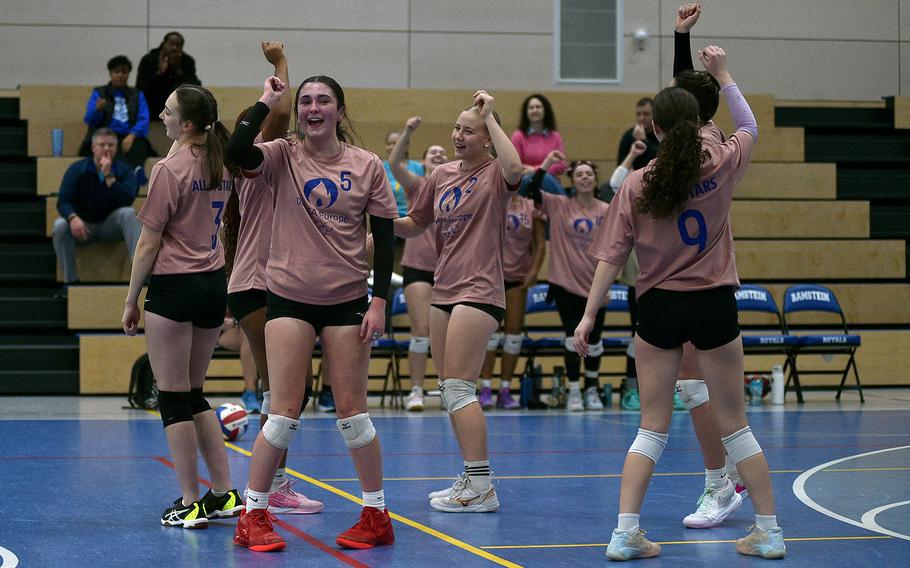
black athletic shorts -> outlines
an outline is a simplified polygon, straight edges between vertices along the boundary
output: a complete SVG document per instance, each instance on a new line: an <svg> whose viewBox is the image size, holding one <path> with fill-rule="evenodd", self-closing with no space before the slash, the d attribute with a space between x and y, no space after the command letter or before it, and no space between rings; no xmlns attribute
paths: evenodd
<svg viewBox="0 0 910 568"><path fill-rule="evenodd" d="M150 277L144 305L144 310L178 322L191 322L195 326L209 329L222 327L227 309L227 283L224 268L213 271L198 273L153 275Z"/></svg>
<svg viewBox="0 0 910 568"><path fill-rule="evenodd" d="M240 321L250 314L267 306L267 291L258 289L250 289L242 291L228 294L227 301L231 314L235 320Z"/></svg>
<svg viewBox="0 0 910 568"><path fill-rule="evenodd" d="M410 284L418 282L424 282L429 283L432 287L434 284L434 272L404 266L402 267L403 287L406 287Z"/></svg>
<svg viewBox="0 0 910 568"><path fill-rule="evenodd" d="M458 302L454 304L439 304L433 303L432 306L451 314L454 308L459 305L465 305L479 310L491 316L499 323L503 321L505 314L505 309L494 305L474 302Z"/></svg>
<svg viewBox="0 0 910 568"><path fill-rule="evenodd" d="M507 291L513 288L519 287L523 286L523 282L511 281L504 281L504 289Z"/></svg>
<svg viewBox="0 0 910 568"><path fill-rule="evenodd" d="M656 289L649 290L638 299L638 320L636 332L644 340L650 344L663 349L674 349L689 341L699 350L709 350L725 345L739 336L738 315L734 286L724 286L702 291L675 291Z"/></svg>
<svg viewBox="0 0 910 568"><path fill-rule="evenodd" d="M320 305L298 302L284 298L268 290L267 295L267 320L288 317L305 321L313 326L318 336L324 327L361 325L369 306L369 302L366 295L360 298L339 304L325 305Z"/></svg>

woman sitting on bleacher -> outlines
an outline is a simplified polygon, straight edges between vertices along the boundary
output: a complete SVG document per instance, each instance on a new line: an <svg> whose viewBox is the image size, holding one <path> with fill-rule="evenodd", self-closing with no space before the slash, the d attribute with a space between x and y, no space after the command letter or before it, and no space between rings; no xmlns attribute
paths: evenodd
<svg viewBox="0 0 910 568"><path fill-rule="evenodd" d="M594 326L587 339L593 346L585 359L585 392L582 398L580 383L581 359L575 349L572 335L583 315L587 292L593 279L596 260L586 252L593 241L594 233L602 224L609 205L598 198L596 165L588 161L572 161L568 171L574 185L574 194L570 197L541 192L541 184L551 165L565 159L560 151L553 150L535 173L529 186L529 196L549 221L550 233L549 278L549 298L554 299L566 336L564 357L569 386L568 409L572 411L603 410L599 389L599 371L603 347L600 341L605 311L600 309L594 319Z"/></svg>
<svg viewBox="0 0 910 568"><path fill-rule="evenodd" d="M134 168L140 185L145 185L146 179L143 167L147 158L154 153L147 139L149 127L149 109L143 92L127 85L132 66L127 56L119 55L110 59L107 65L110 77L109 83L94 88L87 104L84 121L88 126L88 130L80 148L79 156L88 156L91 152L91 138L94 131L102 127L108 127L117 134L119 145L119 155Z"/></svg>

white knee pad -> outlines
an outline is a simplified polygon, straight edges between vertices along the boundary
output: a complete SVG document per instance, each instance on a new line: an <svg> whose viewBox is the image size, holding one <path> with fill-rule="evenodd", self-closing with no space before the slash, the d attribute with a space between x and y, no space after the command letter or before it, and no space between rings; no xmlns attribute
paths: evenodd
<svg viewBox="0 0 910 568"><path fill-rule="evenodd" d="M491 334L487 347L487 351L494 351L498 349L504 337L504 333L496 332Z"/></svg>
<svg viewBox="0 0 910 568"><path fill-rule="evenodd" d="M688 410L692 410L701 406L709 402L709 395L707 387L703 380L689 379L691 380L679 380L676 384L676 391Z"/></svg>
<svg viewBox="0 0 910 568"><path fill-rule="evenodd" d="M518 355L521 353L524 337L523 335L517 334L507 334L504 339L503 348L503 352L513 355Z"/></svg>
<svg viewBox="0 0 910 568"><path fill-rule="evenodd" d="M574 340L574 336L567 336L564 340L564 346L567 351L572 353L576 352Z"/></svg>
<svg viewBox="0 0 910 568"><path fill-rule="evenodd" d="M428 337L424 337L412 336L409 343L409 352L423 354L429 353L428 352L430 345Z"/></svg>
<svg viewBox="0 0 910 568"><path fill-rule="evenodd" d="M286 450L293 438L299 428L300 420L290 418L276 414L270 414L262 430L265 440L271 445L277 449L282 450Z"/></svg>
<svg viewBox="0 0 910 568"><path fill-rule="evenodd" d="M361 413L350 417L336 420L336 424L348 448L353 449L364 447L371 443L376 436L376 432L368 413Z"/></svg>
<svg viewBox="0 0 910 568"><path fill-rule="evenodd" d="M762 452L761 448L748 425L742 429L728 436L722 438L722 442L731 461L736 464L752 456Z"/></svg>
<svg viewBox="0 0 910 568"><path fill-rule="evenodd" d="M262 396L263 394L263 400L261 404L261 408L260 411L261 415L268 415L270 412L270 403L271 395L270 391L263 391Z"/></svg>
<svg viewBox="0 0 910 568"><path fill-rule="evenodd" d="M668 434L664 433L659 433L639 428L637 435L628 452L641 454L653 461L656 466L667 444Z"/></svg>
<svg viewBox="0 0 910 568"><path fill-rule="evenodd" d="M460 379L451 378L438 381L443 404L449 414L453 414L457 411L472 403L478 402L476 395L476 388L475 383Z"/></svg>
<svg viewBox="0 0 910 568"><path fill-rule="evenodd" d="M587 357L598 357L602 355L604 351L603 343L599 339L596 343L589 345L588 353Z"/></svg>

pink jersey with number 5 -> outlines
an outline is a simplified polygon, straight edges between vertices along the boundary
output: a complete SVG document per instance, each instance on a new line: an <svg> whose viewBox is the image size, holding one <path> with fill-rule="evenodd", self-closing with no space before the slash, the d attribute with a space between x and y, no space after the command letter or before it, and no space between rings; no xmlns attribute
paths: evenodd
<svg viewBox="0 0 910 568"><path fill-rule="evenodd" d="M634 243L641 268L636 281L636 296L640 296L652 288L680 291L704 290L726 285L739 286L729 214L735 186L744 174L749 162L754 142L751 135L743 131L738 131L725 142L706 141L702 147L710 154L702 166L699 180L679 213L667 218L658 219L635 212L635 202L642 194L643 174L653 168L654 160L645 167L632 173L628 176L608 209L603 229L590 248L590 253L600 260L622 267Z"/></svg>

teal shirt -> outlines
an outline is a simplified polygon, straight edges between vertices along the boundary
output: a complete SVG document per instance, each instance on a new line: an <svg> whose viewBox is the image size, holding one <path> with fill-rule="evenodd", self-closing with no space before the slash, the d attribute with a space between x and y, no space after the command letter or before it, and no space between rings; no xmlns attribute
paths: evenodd
<svg viewBox="0 0 910 568"><path fill-rule="evenodd" d="M395 178L392 172L388 161L384 159L383 163L387 177L390 183L400 216L406 216L408 209L408 204L404 189L400 183ZM424 166L419 162L412 160L408 160L407 169L411 172L420 177L424 176L425 172Z"/></svg>

